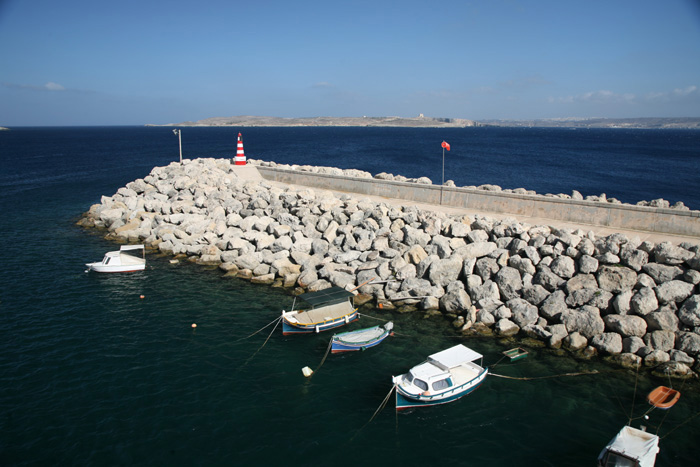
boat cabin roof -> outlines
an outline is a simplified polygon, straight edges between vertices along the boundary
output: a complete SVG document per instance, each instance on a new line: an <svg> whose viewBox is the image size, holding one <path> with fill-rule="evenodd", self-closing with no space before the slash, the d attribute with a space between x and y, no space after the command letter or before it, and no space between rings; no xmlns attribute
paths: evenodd
<svg viewBox="0 0 700 467"><path fill-rule="evenodd" d="M450 373L444 370L430 362L424 362L412 368L410 371L414 378L417 378L427 382L431 381L435 379L443 379L449 377Z"/></svg>
<svg viewBox="0 0 700 467"><path fill-rule="evenodd" d="M608 444L607 449L611 451L632 459L639 461L640 465L653 465L656 455L659 450L658 446L659 440L659 436L628 426L624 426L615 438Z"/></svg>
<svg viewBox="0 0 700 467"><path fill-rule="evenodd" d="M428 361L440 367L445 370L456 367L463 363L470 362L483 358L482 355L461 344L455 346L437 353L433 354L428 357Z"/></svg>
<svg viewBox="0 0 700 467"><path fill-rule="evenodd" d="M121 246L120 247L120 251L138 250L142 250L144 249L144 245L123 245Z"/></svg>
<svg viewBox="0 0 700 467"><path fill-rule="evenodd" d="M354 297L354 294L338 286L334 286L320 291L310 292L299 295L299 298L313 307L342 303L349 300Z"/></svg>

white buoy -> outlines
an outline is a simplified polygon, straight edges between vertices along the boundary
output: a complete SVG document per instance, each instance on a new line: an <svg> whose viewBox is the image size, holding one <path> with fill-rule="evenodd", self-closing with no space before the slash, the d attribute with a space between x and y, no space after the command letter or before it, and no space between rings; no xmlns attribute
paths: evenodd
<svg viewBox="0 0 700 467"><path fill-rule="evenodd" d="M304 376L308 378L309 377L313 374L313 370L312 370L307 366L301 369Z"/></svg>

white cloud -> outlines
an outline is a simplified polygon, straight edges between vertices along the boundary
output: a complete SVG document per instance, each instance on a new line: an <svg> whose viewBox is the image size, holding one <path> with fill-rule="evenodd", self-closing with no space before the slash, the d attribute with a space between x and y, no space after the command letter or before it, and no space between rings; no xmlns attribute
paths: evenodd
<svg viewBox="0 0 700 467"><path fill-rule="evenodd" d="M592 91L577 95L554 98L549 98L549 102L570 103L579 103L583 102L602 103L630 103L635 101L636 97L634 94L628 93L621 94L606 90L600 90L598 91Z"/></svg>
<svg viewBox="0 0 700 467"><path fill-rule="evenodd" d="M333 89L336 87L330 83L321 81L323 82L318 82L312 85L313 88L318 89Z"/></svg>
<svg viewBox="0 0 700 467"><path fill-rule="evenodd" d="M50 91L65 91L66 89L65 87L59 84L52 82L47 82L44 86L44 88Z"/></svg>
<svg viewBox="0 0 700 467"><path fill-rule="evenodd" d="M620 104L625 103L631 104L636 103L667 102L683 100L695 96L700 96L700 91L697 86L693 85L683 88L677 88L670 91L656 92L650 92L643 96L638 96L631 93L617 93L607 90L592 91L577 95L567 96L557 98L553 97L548 98L548 102L553 103L563 103L567 104L578 103L616 103Z"/></svg>
<svg viewBox="0 0 700 467"><path fill-rule="evenodd" d="M63 86L57 83L53 82L48 82L45 84L40 86L36 85L27 84L5 83L1 83L4 87L16 89L21 89L37 91L49 91L53 92L60 91L66 91L67 89Z"/></svg>

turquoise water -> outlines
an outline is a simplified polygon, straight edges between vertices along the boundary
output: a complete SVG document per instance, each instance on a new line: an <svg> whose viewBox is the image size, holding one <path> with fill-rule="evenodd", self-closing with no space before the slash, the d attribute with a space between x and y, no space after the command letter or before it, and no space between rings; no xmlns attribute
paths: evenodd
<svg viewBox="0 0 700 467"><path fill-rule="evenodd" d="M534 377L595 370L601 374L525 381L489 377L478 390L453 404L396 414L390 404L368 423L391 388L391 377L422 361L429 354L461 342L483 354L487 364L494 364L513 343L487 338L460 338L446 320L363 308L366 316L347 329L379 324L373 317L394 320L397 336L366 352L330 356L310 380L300 373L305 365L317 370L329 344L330 334L284 337L273 325L246 339L273 321L293 300L286 291L223 277L220 271L150 254L145 272L119 275L85 274L84 263L98 260L116 245L74 225L80 213L127 182L147 174L154 165L166 165L170 154L139 138L144 129L114 129L90 139L76 133L56 137L39 130L20 146L1 141L0 232L5 232L0 287L0 465L270 465L349 465L386 463L412 465L591 465L601 449L625 423L635 400L635 416L647 410L643 395L665 381L610 368L600 361L583 362L542 349L530 349L529 357L513 364L500 363L491 371L502 375ZM668 412L654 411L646 425L664 435L657 465L695 465L700 417L686 421L700 410L697 384L674 382L684 393L679 404Z"/></svg>

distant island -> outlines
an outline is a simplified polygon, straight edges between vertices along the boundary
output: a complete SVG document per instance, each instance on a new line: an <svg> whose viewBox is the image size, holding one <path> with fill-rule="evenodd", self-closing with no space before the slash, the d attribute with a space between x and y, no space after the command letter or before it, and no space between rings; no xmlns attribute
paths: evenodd
<svg viewBox="0 0 700 467"><path fill-rule="evenodd" d="M421 116L413 118L407 118L391 116L387 117L325 117L289 118L253 116L214 117L193 122L189 121L175 124L157 125L146 125L149 126L209 126L270 127L428 127L435 128L440 127L459 128L481 126L476 122L471 120L450 118L435 118Z"/></svg>
<svg viewBox="0 0 700 467"><path fill-rule="evenodd" d="M395 117L324 117L290 118L255 116L214 117L201 120L159 125L149 124L145 126L211 127L225 126L248 127L398 127L431 128L455 128L495 126L500 127L583 128L617 128L640 129L700 129L700 118L567 118L524 120L489 120L479 121L457 118L442 118L426 117L422 115L413 118Z"/></svg>

